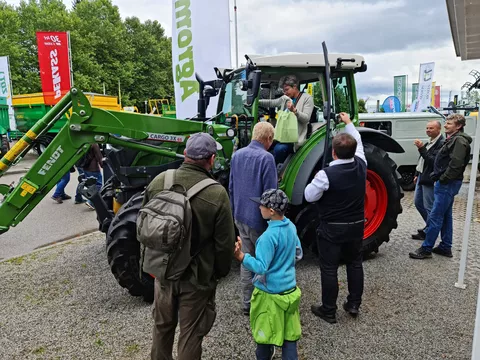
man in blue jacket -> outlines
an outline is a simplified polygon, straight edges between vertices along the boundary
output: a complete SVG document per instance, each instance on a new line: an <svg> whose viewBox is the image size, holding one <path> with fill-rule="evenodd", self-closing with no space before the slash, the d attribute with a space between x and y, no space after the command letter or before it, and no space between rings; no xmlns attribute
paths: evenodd
<svg viewBox="0 0 480 360"><path fill-rule="evenodd" d="M255 245L258 238L267 227L267 223L262 217L258 206L250 200L250 197L260 197L265 190L277 188L277 171L273 155L267 151L273 143L274 129L270 123L260 122L254 126L251 144L235 152L231 161L229 192L233 216L242 241L242 251L251 255L255 255ZM254 274L241 265L241 281L243 293L243 313L248 316L250 309L250 300L253 290L252 278Z"/></svg>

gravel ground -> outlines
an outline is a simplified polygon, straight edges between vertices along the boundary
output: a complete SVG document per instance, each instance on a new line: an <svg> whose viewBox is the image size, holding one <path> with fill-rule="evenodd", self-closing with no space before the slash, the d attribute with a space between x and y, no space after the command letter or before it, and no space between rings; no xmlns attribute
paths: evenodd
<svg viewBox="0 0 480 360"><path fill-rule="evenodd" d="M421 226L420 217L412 206L412 193L407 193L403 201L404 211L399 220L400 226L392 234L390 243L382 245L379 253L365 261L365 292L361 316L354 320L339 310L337 324L331 326L310 313L310 305L319 299L319 272L315 259L309 252L297 268L298 283L303 293L301 308L303 336L299 343L300 359L470 359L475 313L480 247L478 243L480 224L473 222L466 291L453 287L457 276L466 200L465 188L455 202L455 248L453 260L436 256L431 260L415 261L408 258L408 253L421 244L409 239L411 230ZM103 234L94 233L78 240L39 251L25 256L0 263L0 359L148 359L151 340L151 305L130 296L118 286L110 272L106 259ZM217 291L218 316L214 327L204 342L204 359L254 359L254 345L249 329L248 319L241 314L239 279L239 266L235 263L229 276L221 282ZM339 273L340 287L339 306L346 295L346 276L343 267ZM476 210L474 217L480 217Z"/></svg>

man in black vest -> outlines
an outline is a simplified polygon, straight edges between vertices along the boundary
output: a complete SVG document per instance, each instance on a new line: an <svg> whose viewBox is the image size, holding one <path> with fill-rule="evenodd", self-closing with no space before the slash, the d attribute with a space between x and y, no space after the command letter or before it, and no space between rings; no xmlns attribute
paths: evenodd
<svg viewBox="0 0 480 360"><path fill-rule="evenodd" d="M367 164L360 135L346 113L340 113L340 120L346 124L345 132L334 136L332 143L332 154L334 159L327 168L319 171L305 190L305 197L308 202L317 202L319 218L319 225L317 229L317 244L320 262L322 293L322 305L312 305L311 310L317 316L330 323L336 323L336 317L338 290L338 283L337 272L341 258L346 263L349 295L342 308L354 317L358 315L362 297L364 280L362 261L362 245L364 229L364 202L366 183Z"/></svg>

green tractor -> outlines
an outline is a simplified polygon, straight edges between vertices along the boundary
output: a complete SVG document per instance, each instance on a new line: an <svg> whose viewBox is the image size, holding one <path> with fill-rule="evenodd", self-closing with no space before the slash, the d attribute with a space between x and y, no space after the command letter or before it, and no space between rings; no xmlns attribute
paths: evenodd
<svg viewBox="0 0 480 360"><path fill-rule="evenodd" d="M104 110L92 107L85 96L74 88L11 149L0 161L0 176L29 150L37 137L48 131L65 112L72 108L72 116L17 186L0 185L0 193L5 197L0 204L0 233L21 222L58 181L89 148L91 143L107 144L104 187L98 192L94 179L87 179L81 184L82 193L94 203L100 230L106 234L106 253L111 270L119 284L135 296L142 296L147 300L153 299L153 278L139 269L140 248L136 238L136 218L142 202L142 193L152 179L165 170L179 167L183 160L183 151L189 135L198 132L207 132L217 140L218 152L212 172L219 182L228 188L230 159L236 148L248 145L254 124L275 115L275 109L259 108L259 98L273 98L278 95L278 82L284 75L295 74L305 89L313 83L317 100L315 117L312 121L307 142L278 167L280 188L284 190L292 201L288 215L295 223L304 246L314 246L316 219L315 206L306 202L302 193L317 171L331 162L331 137L342 128L335 115L344 110L358 123L358 114L354 75L367 70L363 57L355 55L329 55L324 44L324 54L292 55L248 58L245 68L216 70L217 79L205 82L197 75L199 86L198 114L192 119L182 120L143 114ZM368 128L359 128L364 144L368 167L365 209L364 253L376 252L382 243L388 241L390 232L397 227L397 218L402 210L400 202L403 194L399 185L400 177L387 152L403 152L402 147L385 133ZM206 111L210 98L218 95L219 99L215 117L206 117Z"/></svg>

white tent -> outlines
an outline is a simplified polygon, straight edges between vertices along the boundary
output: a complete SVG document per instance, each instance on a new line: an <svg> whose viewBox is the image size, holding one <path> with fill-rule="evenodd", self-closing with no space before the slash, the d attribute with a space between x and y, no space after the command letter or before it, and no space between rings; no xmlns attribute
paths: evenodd
<svg viewBox="0 0 480 360"><path fill-rule="evenodd" d="M480 0L446 0L448 14L456 55L463 60L469 60L480 59L480 27L478 27L478 20L480 13ZM471 173L468 195L467 208L464 231L460 265L457 283L454 285L460 288L465 289L464 277L466 268L469 236L475 192L475 186L477 171L477 166L473 164L478 164L480 145L480 126L477 118L477 123ZM477 301L477 305L475 326L473 338L472 359L480 359L480 285Z"/></svg>

